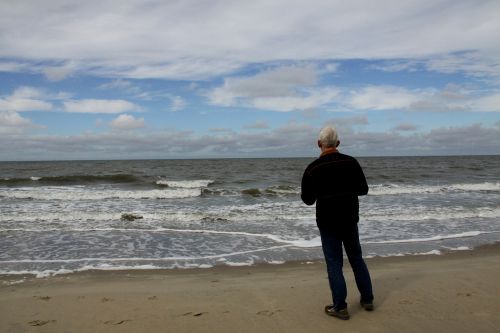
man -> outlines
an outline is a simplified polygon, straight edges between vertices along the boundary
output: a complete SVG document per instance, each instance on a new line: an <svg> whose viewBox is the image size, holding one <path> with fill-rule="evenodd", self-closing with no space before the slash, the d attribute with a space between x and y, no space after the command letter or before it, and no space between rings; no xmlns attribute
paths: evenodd
<svg viewBox="0 0 500 333"><path fill-rule="evenodd" d="M373 310L373 295L370 275L362 255L357 224L359 220L359 207L358 196L368 194L368 186L363 172L357 160L350 156L341 153L336 149L340 143L336 130L329 126L322 129L319 135L318 146L321 150L321 155L306 168L302 180L302 186L301 198L306 205L313 205L316 201L316 221L320 232L323 250L327 266L328 278L334 304L325 306L325 312L329 315L345 320L349 319L346 300L347 290L342 270L343 262L343 245L354 274L357 287L361 295L360 304L367 311Z"/></svg>

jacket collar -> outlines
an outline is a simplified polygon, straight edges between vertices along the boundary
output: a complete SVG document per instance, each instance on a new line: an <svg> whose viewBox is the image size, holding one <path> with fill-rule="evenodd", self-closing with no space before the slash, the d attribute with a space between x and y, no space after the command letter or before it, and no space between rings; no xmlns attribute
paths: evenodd
<svg viewBox="0 0 500 333"><path fill-rule="evenodd" d="M337 148L333 147L332 148L328 148L323 151L320 155L320 157L334 153L338 153L338 152Z"/></svg>

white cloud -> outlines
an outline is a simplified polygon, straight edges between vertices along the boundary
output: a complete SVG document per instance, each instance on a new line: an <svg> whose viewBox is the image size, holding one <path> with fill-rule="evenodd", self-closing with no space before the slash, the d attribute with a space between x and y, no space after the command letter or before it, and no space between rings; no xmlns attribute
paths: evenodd
<svg viewBox="0 0 500 333"><path fill-rule="evenodd" d="M122 79L117 79L107 83L101 84L97 89L106 90L115 90L122 91L130 95L134 95L132 97L144 99L150 99L150 94L145 92L138 86L134 85L131 81Z"/></svg>
<svg viewBox="0 0 500 333"><path fill-rule="evenodd" d="M456 85L447 85L443 90L431 89L407 89L402 87L390 86L371 86L356 90L346 93L342 101L347 107L356 110L401 110L418 111L439 112L462 111L495 112L500 112L500 93L491 91L489 95L485 95L483 91L468 90Z"/></svg>
<svg viewBox="0 0 500 333"><path fill-rule="evenodd" d="M101 84L98 88L103 90L112 89L127 90L134 86L132 84L130 81L122 79L117 79L107 83Z"/></svg>
<svg viewBox="0 0 500 333"><path fill-rule="evenodd" d="M224 80L223 86L216 88L208 94L211 103L218 105L229 106L237 104L239 99L246 98L262 98L289 97L295 95L298 88L304 87L310 87L316 83L316 70L312 67L304 67L286 66L263 71L251 77L231 77Z"/></svg>
<svg viewBox="0 0 500 333"><path fill-rule="evenodd" d="M25 0L21 2L3 1L0 5L0 59L31 59L36 71L41 71L39 60L50 61L56 64L66 61L74 61L75 70L92 74L136 78L165 78L202 79L228 73L247 64L285 60L342 59L389 59L433 57L437 54L449 54L465 50L478 50L478 54L491 59L500 55L500 45L491 41L500 40L499 2L482 0L475 1L423 0L404 1L388 0L374 2L368 1L330 1L314 0L302 2L256 0L247 2L224 0L201 2L194 0L178 2L153 0L146 2L138 0L117 3L111 0L92 0L75 3L69 6L60 1L41 2L36 0ZM24 66L17 66L14 61L4 67L22 71ZM54 79L65 77L63 72L47 74Z"/></svg>
<svg viewBox="0 0 500 333"><path fill-rule="evenodd" d="M75 65L70 62L66 63L67 64L56 66L48 66L44 68L42 68L42 72L49 81L59 81L63 80L73 73L75 69Z"/></svg>
<svg viewBox="0 0 500 333"><path fill-rule="evenodd" d="M391 86L371 86L369 87L365 87L358 91L353 91L346 100L346 104L352 108L364 110L379 110L402 109L408 108L413 104L426 99L432 94L419 90L411 91L401 87Z"/></svg>
<svg viewBox="0 0 500 333"><path fill-rule="evenodd" d="M29 127L33 126L32 122L28 119L21 116L16 112L0 112L0 126L5 126L3 127L12 126L18 127L16 126L25 127Z"/></svg>
<svg viewBox="0 0 500 333"><path fill-rule="evenodd" d="M494 94L478 98L471 103L470 108L474 111L498 112L500 112L500 93L494 93Z"/></svg>
<svg viewBox="0 0 500 333"><path fill-rule="evenodd" d="M333 126L339 130L342 128L346 128L351 129L355 126L361 126L370 124L366 115L354 115L356 116L344 117L340 118L338 117L330 120L325 123L325 126L329 125Z"/></svg>
<svg viewBox="0 0 500 333"><path fill-rule="evenodd" d="M63 102L65 112L76 113L98 113L111 114L118 113L135 111L139 111L139 107L133 103L123 100L114 100L92 99L83 99L81 100L69 100Z"/></svg>
<svg viewBox="0 0 500 333"><path fill-rule="evenodd" d="M500 62L498 54L490 55L481 53L476 51L474 52L464 52L453 54L446 54L433 57L424 61L425 66L429 70L445 73L452 73L463 72L467 75L477 77L500 77Z"/></svg>
<svg viewBox="0 0 500 333"><path fill-rule="evenodd" d="M182 110L186 105L187 104L185 100L180 96L169 96L171 103L170 109L175 112L176 111Z"/></svg>
<svg viewBox="0 0 500 333"><path fill-rule="evenodd" d="M269 124L268 126L267 122L261 120L250 124L245 125L244 128L247 129L267 129L269 128Z"/></svg>
<svg viewBox="0 0 500 333"><path fill-rule="evenodd" d="M43 94L40 90L30 87L19 87L9 96L2 98L0 96L0 111L47 111L53 109L53 105L47 101L43 100Z"/></svg>
<svg viewBox="0 0 500 333"><path fill-rule="evenodd" d="M122 114L110 122L109 126L115 129L125 130L136 129L145 127L145 125L144 118L136 118L131 115L126 114Z"/></svg>
<svg viewBox="0 0 500 333"><path fill-rule="evenodd" d="M416 125L409 123L402 123L400 124L399 124L393 128L396 131L401 131L405 132L410 131L414 131L418 128Z"/></svg>
<svg viewBox="0 0 500 333"><path fill-rule="evenodd" d="M37 128L43 128L43 126L37 125L33 123L30 119L23 117L16 112L12 111L7 111L5 112L0 112L0 134L15 134L22 133L25 129L32 128L30 129Z"/></svg>
<svg viewBox="0 0 500 333"><path fill-rule="evenodd" d="M14 72L29 71L31 66L28 64L20 62L12 61L0 61L0 72Z"/></svg>
<svg viewBox="0 0 500 333"><path fill-rule="evenodd" d="M327 87L325 88L309 89L304 91L302 96L267 97L262 97L256 98L251 101L250 105L256 108L283 112L292 111L313 109L327 104L333 102L340 92L339 89Z"/></svg>
<svg viewBox="0 0 500 333"><path fill-rule="evenodd" d="M318 69L313 66L309 65L304 67L294 66L285 66L266 70L249 77L234 77L226 78L223 85L214 89L207 94L210 103L215 105L226 106L241 106L282 112L312 109L332 102L339 95L339 90L332 87L325 87L319 88L315 86L317 82L317 73Z"/></svg>
<svg viewBox="0 0 500 333"><path fill-rule="evenodd" d="M168 129L145 133L138 131L114 130L102 133L88 133L72 135L18 135L14 133L0 133L0 160L99 158L123 158L125 151L128 158L211 157L233 157L266 156L275 157L298 156L318 156L318 150L315 144L319 129L305 123L291 122L281 127L263 131L247 131L238 133L230 130L207 135L198 135L194 132ZM397 131L371 132L349 128L341 128L341 151L358 156L383 155L487 154L497 154L500 148L500 126L486 127L480 124L474 124L469 126L457 127L439 127L427 132L419 132L401 133Z"/></svg>

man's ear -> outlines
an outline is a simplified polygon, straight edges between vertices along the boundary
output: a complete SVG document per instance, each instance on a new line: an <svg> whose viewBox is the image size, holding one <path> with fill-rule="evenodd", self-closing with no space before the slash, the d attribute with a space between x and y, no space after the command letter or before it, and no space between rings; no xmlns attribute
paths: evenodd
<svg viewBox="0 0 500 333"><path fill-rule="evenodd" d="M336 147L338 147L340 143L340 140L338 140L336 144Z"/></svg>
<svg viewBox="0 0 500 333"><path fill-rule="evenodd" d="M317 142L318 147L321 148L322 146L321 142L319 139Z"/></svg>

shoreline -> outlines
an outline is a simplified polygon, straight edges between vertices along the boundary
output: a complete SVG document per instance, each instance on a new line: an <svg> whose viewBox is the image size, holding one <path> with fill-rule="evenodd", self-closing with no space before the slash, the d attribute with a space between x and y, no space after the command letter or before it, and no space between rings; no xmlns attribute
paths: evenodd
<svg viewBox="0 0 500 333"><path fill-rule="evenodd" d="M37 280L42 279L47 279L59 277L66 277L91 274L166 274L180 272L185 272L186 274L211 271L238 269L265 269L265 267L291 267L305 265L319 265L324 264L324 259L316 258L317 259L287 261L274 263L270 262L264 262L249 264L236 264L232 265L223 263L207 267L188 267L166 268L129 268L95 269L96 268L72 271L66 271L61 268L61 272L52 270L42 271L38 273L0 273L0 285L6 284L6 280L18 280L14 283L21 283L27 280L33 279ZM477 252L483 254L487 254L493 251L500 251L500 241L492 243L480 245L476 247L463 249L455 248L440 250L435 250L425 253L386 255L362 255L367 263L383 261L391 262L406 261L410 258L441 257L451 257L472 252ZM344 253L344 262L348 265L347 259ZM38 274L45 272L52 272L41 275Z"/></svg>
<svg viewBox="0 0 500 333"><path fill-rule="evenodd" d="M234 267L224 266L209 268L107 271L88 271L42 278L27 277L22 283L6 284L13 276L0 276L0 332L37 332L41 330L53 332L106 332L118 329L122 332L159 331L186 332L329 332L333 329L375 332L419 332L426 330L433 332L496 332L500 327L500 285L497 280L500 275L500 242L471 250L453 251L439 255L422 255L367 258L367 262L373 281L375 296L375 312L365 312L358 305L359 298L350 266L346 263L344 271L348 288L348 304L351 317L350 321L342 321L323 314L323 307L331 302L324 263L318 260L308 264L301 262Z"/></svg>
<svg viewBox="0 0 500 333"><path fill-rule="evenodd" d="M324 264L324 259L320 258L315 259L301 260L295 260L280 262L260 262L249 264L217 264L212 266L200 267L150 268L144 268L139 266L136 268L124 268L120 267L107 269L92 268L72 271L71 270L61 269L56 271L52 270L41 271L37 273L0 273L0 285L6 284L6 280L17 280L13 283L21 283L27 280L33 279L38 280L59 277L66 277L89 274L142 274L167 274L170 272L185 272L188 274L213 270L250 269L254 268L258 269L262 269L267 266L272 267L279 267L296 266L316 264ZM470 248L453 248L437 250L433 250L429 252L388 255L362 255L367 263L382 261L401 260L406 261L418 258L452 256L473 252L488 253L497 248L500 253L500 241L488 244L484 244ZM344 253L344 262L348 264L347 259Z"/></svg>

